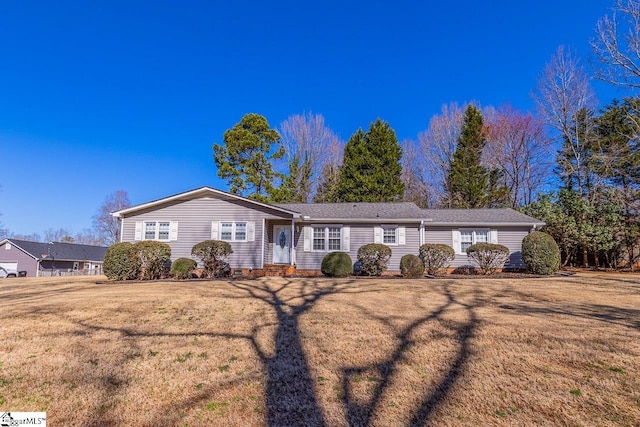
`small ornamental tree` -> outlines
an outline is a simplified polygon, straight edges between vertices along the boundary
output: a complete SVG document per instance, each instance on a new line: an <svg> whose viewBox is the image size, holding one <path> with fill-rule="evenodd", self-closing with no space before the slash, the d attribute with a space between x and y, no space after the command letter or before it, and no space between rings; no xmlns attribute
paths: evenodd
<svg viewBox="0 0 640 427"><path fill-rule="evenodd" d="M368 244L358 248L357 258L361 266L361 273L370 276L380 276L387 269L389 260L392 254L391 248L383 244Z"/></svg>
<svg viewBox="0 0 640 427"><path fill-rule="evenodd" d="M204 273L207 278L220 277L226 269L228 257L233 253L231 246L228 242L216 240L206 240L195 245L192 249L191 254L202 261L204 268Z"/></svg>
<svg viewBox="0 0 640 427"><path fill-rule="evenodd" d="M509 257L510 252L508 248L502 245L489 243L478 243L469 247L466 252L469 258L477 264L481 272L486 275L494 273L497 270L503 268Z"/></svg>
<svg viewBox="0 0 640 427"><path fill-rule="evenodd" d="M193 271L197 268L197 263L193 259L187 258L179 258L172 263L170 272L172 276L178 279L187 279L192 277Z"/></svg>
<svg viewBox="0 0 640 427"><path fill-rule="evenodd" d="M426 270L429 275L436 275L439 270L447 268L455 257L455 252L452 247L444 244L438 244L427 243L419 247L419 257L422 261Z"/></svg>
<svg viewBox="0 0 640 427"><path fill-rule="evenodd" d="M331 277L345 277L353 274L353 263L351 257L346 252L329 252L323 259L321 265L321 270L323 275Z"/></svg>
<svg viewBox="0 0 640 427"><path fill-rule="evenodd" d="M141 266L142 280L153 280L161 278L163 274L167 272L170 261L171 253L171 247L165 243L154 241L140 241L133 245Z"/></svg>
<svg viewBox="0 0 640 427"><path fill-rule="evenodd" d="M522 247L522 258L527 270L535 274L549 275L555 273L560 268L560 251L557 244L551 235L540 231L534 231L523 238Z"/></svg>
<svg viewBox="0 0 640 427"><path fill-rule="evenodd" d="M422 278L424 275L424 265L420 258L412 254L406 254L401 258L400 265L400 269L403 277L408 278Z"/></svg>
<svg viewBox="0 0 640 427"><path fill-rule="evenodd" d="M104 273L109 279L118 280L132 280L138 277L141 265L133 244L129 242L124 242L120 243L116 243L109 248L106 252L103 263L103 269Z"/></svg>

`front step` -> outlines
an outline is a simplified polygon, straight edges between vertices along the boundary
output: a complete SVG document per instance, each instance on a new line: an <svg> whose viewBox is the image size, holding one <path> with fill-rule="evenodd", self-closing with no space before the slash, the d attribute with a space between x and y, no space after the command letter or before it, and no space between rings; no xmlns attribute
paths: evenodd
<svg viewBox="0 0 640 427"><path fill-rule="evenodd" d="M290 276L294 274L296 270L296 265L274 264L265 264L263 268L265 276L269 276L282 277Z"/></svg>

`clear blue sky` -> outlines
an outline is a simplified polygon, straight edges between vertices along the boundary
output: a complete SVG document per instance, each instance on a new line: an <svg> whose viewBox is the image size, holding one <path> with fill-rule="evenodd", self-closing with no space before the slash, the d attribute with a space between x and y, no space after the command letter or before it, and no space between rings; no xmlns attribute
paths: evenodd
<svg viewBox="0 0 640 427"><path fill-rule="evenodd" d="M415 138L444 103L475 100L486 106L508 103L524 111L533 107L529 96L544 66L559 44L570 45L588 63L589 41L598 18L608 12L612 2L548 0L525 2L506 0L484 2L368 1L281 2L143 1L3 1L0 10L0 186L0 223L17 234L41 233L48 228L67 228L73 233L91 226L91 218L107 194L119 189L127 190L133 205L205 185L226 189L226 185L217 178L211 146L222 141L222 134L248 112L263 114L274 127L290 115L310 111L324 115L326 122L343 140L378 117L389 122L400 139ZM605 103L618 94L603 85L596 85L598 98Z"/></svg>

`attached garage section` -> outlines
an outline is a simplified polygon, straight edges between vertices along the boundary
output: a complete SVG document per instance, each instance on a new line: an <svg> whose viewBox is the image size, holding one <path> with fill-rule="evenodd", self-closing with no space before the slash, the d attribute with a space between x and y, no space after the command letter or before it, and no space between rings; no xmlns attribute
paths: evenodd
<svg viewBox="0 0 640 427"><path fill-rule="evenodd" d="M3 268L7 270L18 270L18 262L4 262L0 261L0 268Z"/></svg>

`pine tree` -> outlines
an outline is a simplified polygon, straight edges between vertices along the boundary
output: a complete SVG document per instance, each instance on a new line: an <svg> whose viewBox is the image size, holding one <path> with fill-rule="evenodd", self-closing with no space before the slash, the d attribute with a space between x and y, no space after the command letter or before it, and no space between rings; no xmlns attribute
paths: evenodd
<svg viewBox="0 0 640 427"><path fill-rule="evenodd" d="M345 146L343 162L335 189L329 193L328 200L335 202L390 202L403 200L404 184L401 178L402 170L401 161L402 151L394 131L389 125L378 118L370 127L368 131L364 132L360 129L352 136Z"/></svg>
<svg viewBox="0 0 640 427"><path fill-rule="evenodd" d="M460 136L450 166L446 184L448 195L448 204L450 208L481 208L503 206L508 195L508 190L504 185L500 171L496 169L489 169L481 164L482 152L486 144L482 115L479 109L470 104L466 109Z"/></svg>
<svg viewBox="0 0 640 427"><path fill-rule="evenodd" d="M284 151L280 145L280 136L277 131L270 128L266 118L258 114L248 113L233 128L226 131L223 136L224 145L215 144L213 148L214 154L214 160L218 169L218 176L227 180L230 186L230 192L260 201L269 201L275 189L272 183L281 175L274 171L271 160L283 158Z"/></svg>

